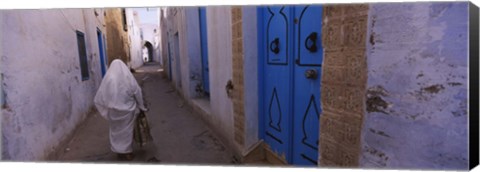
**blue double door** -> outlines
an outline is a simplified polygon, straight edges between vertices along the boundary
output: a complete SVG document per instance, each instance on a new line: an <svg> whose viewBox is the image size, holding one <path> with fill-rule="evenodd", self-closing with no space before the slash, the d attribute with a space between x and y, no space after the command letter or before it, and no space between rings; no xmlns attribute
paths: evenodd
<svg viewBox="0 0 480 172"><path fill-rule="evenodd" d="M262 89L260 99L263 105L261 113L263 113L260 125L262 137L271 150L281 157L285 158L288 163L302 166L317 165L319 136L319 118L321 113L320 98L321 69L323 58L323 50L321 41L322 19L322 6L270 6L259 8L259 47L262 68L261 85Z"/></svg>

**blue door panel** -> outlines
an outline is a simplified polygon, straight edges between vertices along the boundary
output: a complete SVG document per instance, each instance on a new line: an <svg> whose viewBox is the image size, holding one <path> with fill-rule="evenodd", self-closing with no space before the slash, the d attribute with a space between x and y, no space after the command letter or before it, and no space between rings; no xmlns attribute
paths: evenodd
<svg viewBox="0 0 480 172"><path fill-rule="evenodd" d="M274 6L272 7L267 7L263 17L265 30L264 32L265 40L263 48L264 52L267 56L264 61L264 73L265 83L263 92L264 94L263 99L265 107L264 115L265 136L265 140L272 150L278 154L286 157L287 161L290 161L290 141L289 134L291 129L290 124L290 117L291 109L290 105L291 95L291 68L292 63L288 61L292 52L291 45L289 42L292 30L288 28L289 18L286 16L290 16L290 8L278 6Z"/></svg>
<svg viewBox="0 0 480 172"><path fill-rule="evenodd" d="M304 165L317 165L318 154L319 126L319 117L321 113L320 100L320 90L321 66L323 59L323 50L321 44L321 28L322 10L321 6L295 6L295 18L298 19L298 24L295 25L296 29L295 40L295 52L296 56L294 72L295 94L293 104L294 108L293 131L293 164Z"/></svg>

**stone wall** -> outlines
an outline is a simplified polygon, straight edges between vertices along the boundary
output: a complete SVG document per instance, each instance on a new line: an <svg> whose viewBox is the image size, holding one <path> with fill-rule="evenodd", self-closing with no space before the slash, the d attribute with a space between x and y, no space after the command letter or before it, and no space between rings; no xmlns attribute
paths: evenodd
<svg viewBox="0 0 480 172"><path fill-rule="evenodd" d="M359 165L358 160L360 149L360 136L364 114L364 99L366 83L366 64L365 51L368 9L368 5L324 5L322 36L322 40L324 48L324 57L321 88L321 98L323 113L320 120L319 166L340 166L347 167Z"/></svg>
<svg viewBox="0 0 480 172"><path fill-rule="evenodd" d="M233 86L234 86L232 95L234 123L234 139L239 145L243 146L245 141L245 120L244 97L244 86L243 81L244 77L243 72L243 62L244 64L243 55L243 50L242 17L242 7L231 7L232 27L232 64Z"/></svg>
<svg viewBox="0 0 480 172"><path fill-rule="evenodd" d="M128 37L128 33L124 29L123 21L124 15L122 12L122 8L114 8L110 9L106 9L106 14L105 19L107 34L107 46L108 65L115 59L120 59L127 64L131 61L130 56L130 46Z"/></svg>

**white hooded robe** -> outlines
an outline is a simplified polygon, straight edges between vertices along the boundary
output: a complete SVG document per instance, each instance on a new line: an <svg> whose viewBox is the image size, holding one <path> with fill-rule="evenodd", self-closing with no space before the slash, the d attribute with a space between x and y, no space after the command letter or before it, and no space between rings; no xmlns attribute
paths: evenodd
<svg viewBox="0 0 480 172"><path fill-rule="evenodd" d="M94 102L101 116L108 120L110 128L109 134L111 146L111 150L116 153L131 153L133 150L132 146L133 142L133 133L136 116L137 108L146 111L143 102L142 92L140 87L127 66L120 60L116 59L111 64L103 79L94 99Z"/></svg>

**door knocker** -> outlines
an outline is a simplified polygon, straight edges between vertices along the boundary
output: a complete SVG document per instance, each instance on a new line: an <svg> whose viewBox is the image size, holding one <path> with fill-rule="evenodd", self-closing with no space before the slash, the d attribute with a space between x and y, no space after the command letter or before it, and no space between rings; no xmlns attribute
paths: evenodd
<svg viewBox="0 0 480 172"><path fill-rule="evenodd" d="M279 39L278 37L274 39L270 44L270 50L276 54L280 53L279 52Z"/></svg>
<svg viewBox="0 0 480 172"><path fill-rule="evenodd" d="M317 52L318 49L316 44L317 40L317 32L313 32L306 38L305 43L305 48L309 50L309 51L313 53L313 52Z"/></svg>

